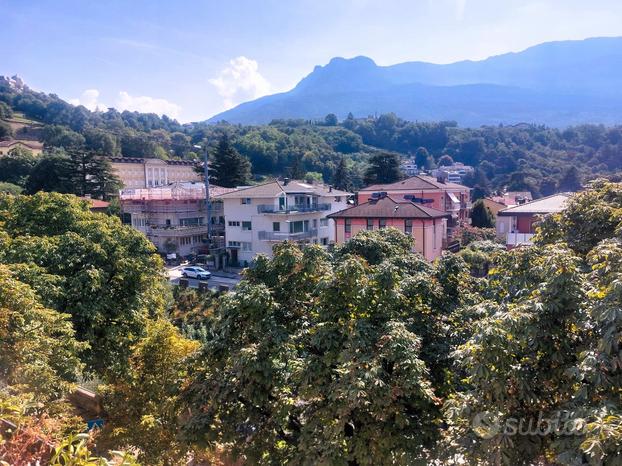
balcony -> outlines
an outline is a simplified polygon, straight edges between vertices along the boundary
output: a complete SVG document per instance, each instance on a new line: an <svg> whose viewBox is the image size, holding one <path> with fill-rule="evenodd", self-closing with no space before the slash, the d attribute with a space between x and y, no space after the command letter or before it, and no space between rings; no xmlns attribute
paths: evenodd
<svg viewBox="0 0 622 466"><path fill-rule="evenodd" d="M506 240L506 245L512 247L520 245L532 245L532 239L534 235L533 233L525 233L511 232L507 233Z"/></svg>
<svg viewBox="0 0 622 466"><path fill-rule="evenodd" d="M259 240L268 241L298 241L315 237L319 234L317 229L312 229L305 232L292 233L284 232L260 231L258 232L258 236Z"/></svg>
<svg viewBox="0 0 622 466"><path fill-rule="evenodd" d="M196 235L207 234L207 225L192 225L188 226L172 225L154 225L152 224L147 226L146 233L147 235L162 236L181 236Z"/></svg>
<svg viewBox="0 0 622 466"><path fill-rule="evenodd" d="M267 213L270 214L289 214L304 213L322 211L327 211L331 209L331 203L319 203L308 206L306 205L296 205L288 206L283 208L273 205L258 205L257 210L259 214Z"/></svg>

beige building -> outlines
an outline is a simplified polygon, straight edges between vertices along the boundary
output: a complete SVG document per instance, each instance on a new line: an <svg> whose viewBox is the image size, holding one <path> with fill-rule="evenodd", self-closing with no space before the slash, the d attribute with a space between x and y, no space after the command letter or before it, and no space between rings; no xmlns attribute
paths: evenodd
<svg viewBox="0 0 622 466"><path fill-rule="evenodd" d="M207 216L205 198L205 186L201 183L185 182L149 188L132 189L127 188L120 191L120 200L124 223L129 224L146 235L162 253L175 253L181 256L209 252L207 241ZM211 223L212 245L217 248L224 248L224 224L223 201L213 197L233 190L212 185L210 192L212 200L211 211Z"/></svg>
<svg viewBox="0 0 622 466"><path fill-rule="evenodd" d="M115 174L121 181L124 188L135 189L148 188L168 185L169 183L188 182L200 182L202 179L201 175L194 169L198 165L193 161L171 160L164 160L153 158L132 158L112 157L110 161Z"/></svg>
<svg viewBox="0 0 622 466"><path fill-rule="evenodd" d="M0 141L0 156L4 156L8 155L10 151L19 147L30 151L35 155L40 155L43 150L43 144L37 141L27 140L12 140L8 141Z"/></svg>

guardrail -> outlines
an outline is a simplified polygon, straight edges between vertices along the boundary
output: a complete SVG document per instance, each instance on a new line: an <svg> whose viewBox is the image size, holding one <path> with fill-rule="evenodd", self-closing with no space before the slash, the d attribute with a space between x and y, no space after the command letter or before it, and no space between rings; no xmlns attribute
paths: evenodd
<svg viewBox="0 0 622 466"><path fill-rule="evenodd" d="M326 211L331 209L331 203L319 203L310 206L304 205L297 205L289 206L282 208L277 206L271 205L258 205L257 208L258 213L275 213L280 214L299 213L303 213L321 211Z"/></svg>
<svg viewBox="0 0 622 466"><path fill-rule="evenodd" d="M526 233L511 232L507 233L506 240L506 244L510 246L514 246L522 244L531 245L534 234Z"/></svg>

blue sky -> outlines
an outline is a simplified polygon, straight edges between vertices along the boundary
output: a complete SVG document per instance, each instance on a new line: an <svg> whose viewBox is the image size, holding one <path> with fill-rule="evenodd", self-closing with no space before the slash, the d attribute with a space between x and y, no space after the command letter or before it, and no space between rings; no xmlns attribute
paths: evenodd
<svg viewBox="0 0 622 466"><path fill-rule="evenodd" d="M236 104L265 94L288 90L317 65L326 64L332 57L365 55L384 65L416 60L444 63L465 59L481 59L491 55L520 50L545 41L622 35L622 2L618 0L230 0L221 1L150 0L0 0L2 23L0 30L0 75L20 75L32 87L90 107L114 106L118 108L169 114L183 122L201 120Z"/></svg>

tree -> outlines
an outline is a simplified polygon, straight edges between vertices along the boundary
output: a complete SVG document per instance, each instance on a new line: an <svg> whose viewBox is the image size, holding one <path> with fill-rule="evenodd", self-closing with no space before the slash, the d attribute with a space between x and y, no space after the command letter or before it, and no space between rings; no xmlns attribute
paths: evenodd
<svg viewBox="0 0 622 466"><path fill-rule="evenodd" d="M16 148L7 155L0 158L0 181L11 183L23 187L26 185L28 178L37 162L37 158L29 151L20 148Z"/></svg>
<svg viewBox="0 0 622 466"><path fill-rule="evenodd" d="M41 191L65 193L73 193L75 186L73 182L74 175L73 170L73 162L64 149L58 149L54 148L51 152L45 153L38 159L30 172L25 185L26 191L31 194Z"/></svg>
<svg viewBox="0 0 622 466"><path fill-rule="evenodd" d="M227 134L223 133L220 139L210 167L210 173L215 184L225 187L234 187L247 184L250 180L251 174L251 165L249 161L246 157L240 155L230 142Z"/></svg>
<svg viewBox="0 0 622 466"><path fill-rule="evenodd" d="M382 152L372 156L369 162L370 166L367 170L365 177L365 181L367 184L378 183L392 183L401 179L400 162L398 154Z"/></svg>
<svg viewBox="0 0 622 466"><path fill-rule="evenodd" d="M121 183L114 173L109 160L104 157L93 152L83 151L72 151L70 156L71 160L70 170L73 183L73 193L80 196L90 196L101 199L108 199L118 193Z"/></svg>
<svg viewBox="0 0 622 466"><path fill-rule="evenodd" d="M193 371L184 398L189 415L183 431L191 441L230 444L232 453L254 464L384 464L388 462L407 464L426 463L426 455L438 434L439 416L437 394L445 393L442 384L451 363L448 322L453 308L446 300L446 296L468 296L470 287L465 263L456 257L442 260L434 267L412 252L412 239L392 228L380 231L360 233L365 236L354 246L344 245L335 257L315 245L302 250L291 242L276 245L273 260L260 256L235 293L224 296L215 312L210 333L219 337L207 341Z"/></svg>
<svg viewBox="0 0 622 466"><path fill-rule="evenodd" d="M442 167L443 166L450 166L454 164L454 161L452 157L446 154L445 154L441 156L438 161L438 165Z"/></svg>
<svg viewBox="0 0 622 466"><path fill-rule="evenodd" d="M70 315L77 339L90 345L81 355L88 369L104 374L123 370L130 348L143 334L146 320L161 313L167 297L167 289L162 273L163 264L154 247L141 233L122 225L118 218L92 213L87 203L73 196L54 193L38 193L32 196L0 195L0 262L15 270L19 279L28 284L38 293L44 306Z"/></svg>
<svg viewBox="0 0 622 466"><path fill-rule="evenodd" d="M10 138L13 134L13 132L11 126L7 123L1 120L0 121L0 140Z"/></svg>
<svg viewBox="0 0 622 466"><path fill-rule="evenodd" d="M179 441L178 434L181 415L178 397L186 378L189 365L188 359L198 349L199 343L182 337L177 329L169 322L162 320L148 323L145 337L132 347L128 370L102 389L104 406L109 414L101 442L114 444L116 448L139 448L139 460L145 464L175 464L186 456L188 447Z"/></svg>
<svg viewBox="0 0 622 466"><path fill-rule="evenodd" d="M299 155L294 155L292 159L292 163L288 170L288 176L292 179L300 180L304 178L305 173L302 164L302 157Z"/></svg>
<svg viewBox="0 0 622 466"><path fill-rule="evenodd" d="M349 191L353 188L349 169L347 165L344 157L342 157L333 176L332 183L335 188L341 190L345 191Z"/></svg>
<svg viewBox="0 0 622 466"><path fill-rule="evenodd" d="M481 198L474 203L470 213L471 223L472 226L480 228L490 228L494 226L494 219L489 209L485 205Z"/></svg>
<svg viewBox="0 0 622 466"><path fill-rule="evenodd" d="M327 114L325 118L324 123L327 126L337 126L338 123L338 119L336 115L332 113L328 114Z"/></svg>
<svg viewBox="0 0 622 466"><path fill-rule="evenodd" d="M582 187L581 179L575 166L570 166L564 173L558 184L558 191L563 192L574 192L579 191Z"/></svg>
<svg viewBox="0 0 622 466"><path fill-rule="evenodd" d="M433 160L426 148L420 146L415 153L415 163L419 169L424 169L428 170L434 167Z"/></svg>

